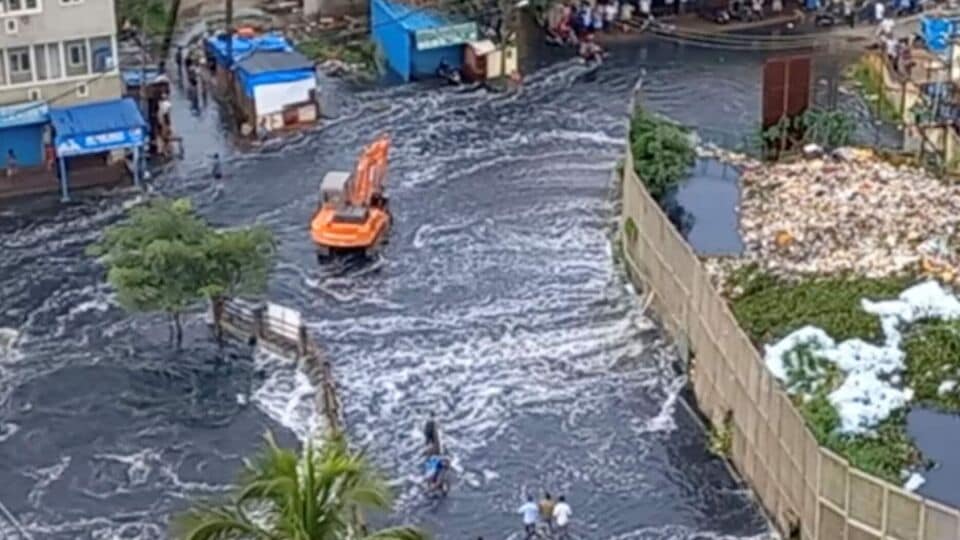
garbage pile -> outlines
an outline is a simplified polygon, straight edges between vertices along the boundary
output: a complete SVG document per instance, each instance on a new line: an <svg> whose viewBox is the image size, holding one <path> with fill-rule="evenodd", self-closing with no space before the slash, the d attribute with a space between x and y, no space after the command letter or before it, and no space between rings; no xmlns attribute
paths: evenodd
<svg viewBox="0 0 960 540"><path fill-rule="evenodd" d="M712 276L720 283L734 269L754 263L774 274L784 277L813 274L824 275L850 272L869 277L891 276L908 271L932 277L951 285L960 285L960 258L956 250L960 236L960 186L952 186L919 168L895 165L877 158L868 150L841 149L828 156L771 164L764 164L740 155L709 149L700 153L723 159L741 168L740 232L745 246L743 256L733 259L714 259L706 261Z"/></svg>

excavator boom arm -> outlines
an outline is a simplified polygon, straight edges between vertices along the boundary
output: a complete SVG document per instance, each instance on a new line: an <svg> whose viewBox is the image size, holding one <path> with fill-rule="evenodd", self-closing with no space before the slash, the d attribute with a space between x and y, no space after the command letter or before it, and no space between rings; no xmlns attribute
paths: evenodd
<svg viewBox="0 0 960 540"><path fill-rule="evenodd" d="M388 136L382 135L365 148L357 164L349 194L349 202L353 205L368 206L374 194L382 193L387 169L387 162L390 145L390 140Z"/></svg>

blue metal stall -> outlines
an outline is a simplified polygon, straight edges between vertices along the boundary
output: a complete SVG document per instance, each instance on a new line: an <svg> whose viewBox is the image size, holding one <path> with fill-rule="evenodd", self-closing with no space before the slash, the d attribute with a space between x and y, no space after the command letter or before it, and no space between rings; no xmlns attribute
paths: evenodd
<svg viewBox="0 0 960 540"><path fill-rule="evenodd" d="M437 13L387 0L371 0L371 23L373 39L385 56L388 67L406 82L414 79L434 77L441 61L458 70L462 65L464 56L464 45L477 39L477 26L472 22L454 24Z"/></svg>
<svg viewBox="0 0 960 540"><path fill-rule="evenodd" d="M120 99L87 103L75 106L50 109L49 115L54 135L53 140L57 156L62 198L64 202L69 201L69 183L67 167L67 160L72 157L104 153L119 149L127 149L133 152L133 173L135 185L139 185L143 166L142 160L143 148L147 142L148 128L135 101L129 97Z"/></svg>
<svg viewBox="0 0 960 540"><path fill-rule="evenodd" d="M18 166L24 167L42 166L44 157L43 146L43 131L48 122L48 106L41 102L29 102L0 107L0 163L5 163L9 152L13 152Z"/></svg>

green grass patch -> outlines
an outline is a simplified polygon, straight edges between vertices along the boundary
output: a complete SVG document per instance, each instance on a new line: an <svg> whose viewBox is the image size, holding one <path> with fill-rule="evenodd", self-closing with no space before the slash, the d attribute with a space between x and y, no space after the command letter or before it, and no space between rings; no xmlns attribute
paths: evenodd
<svg viewBox="0 0 960 540"><path fill-rule="evenodd" d="M905 375L906 384L915 391L915 397L917 401L948 412L960 412L960 388L953 388L940 394L941 383L948 380L960 381L960 321L931 320L915 324L907 334L903 346L907 359L907 369Z"/></svg>
<svg viewBox="0 0 960 540"><path fill-rule="evenodd" d="M899 105L891 102L883 90L883 82L882 75L874 70L865 59L861 59L858 63L852 66L848 73L848 78L855 82L860 94L867 103L869 110L878 115L880 119L886 122L897 124L901 123L901 117Z"/></svg>
<svg viewBox="0 0 960 540"><path fill-rule="evenodd" d="M629 137L635 172L645 185L649 193L658 201L674 186L685 179L694 163L696 154L688 131L676 124L656 116L637 106L631 119Z"/></svg>
<svg viewBox="0 0 960 540"><path fill-rule="evenodd" d="M898 296L913 281L908 277L874 279L851 276L807 278L795 281L780 279L762 271L755 266L742 269L733 274L730 281L733 311L740 324L758 346L775 342L803 326L812 325L821 328L837 341L855 338L876 342L883 338L879 317L862 311L861 299L888 299ZM898 484L902 482L901 471L919 462L919 454L906 431L906 410L897 411L878 426L873 436L852 436L839 434L840 418L827 396L843 382L843 374L831 363L816 356L810 348L798 347L784 358L788 380L785 386L795 393L793 400L820 444L843 456L859 469ZM951 334L956 340L956 351L960 352L960 334ZM930 362L942 363L946 358L940 357ZM925 341L923 345L933 351L933 346ZM930 384L935 394L937 382Z"/></svg>
<svg viewBox="0 0 960 540"><path fill-rule="evenodd" d="M862 310L860 300L864 298L873 299L886 299L895 297L910 284L910 278L902 277L874 279L851 276L810 278L794 282L781 279L759 270L754 266L739 270L731 276L730 285L733 289L731 302L733 311L741 326L757 345L769 344L806 325L813 325L823 329L833 338L839 341L856 337L874 342L882 336L879 318Z"/></svg>

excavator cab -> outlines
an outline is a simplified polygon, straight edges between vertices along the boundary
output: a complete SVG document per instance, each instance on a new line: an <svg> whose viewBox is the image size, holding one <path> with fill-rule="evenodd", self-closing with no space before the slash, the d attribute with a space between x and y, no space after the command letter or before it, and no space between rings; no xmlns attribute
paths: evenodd
<svg viewBox="0 0 960 540"><path fill-rule="evenodd" d="M387 157L390 145L390 138L384 134L363 149L353 173L336 171L327 173L321 182L320 203L310 222L311 235L317 249L318 259L338 252L362 251L368 255L374 255L386 241L391 222L388 199L384 191L387 167Z"/></svg>
<svg viewBox="0 0 960 540"><path fill-rule="evenodd" d="M321 192L320 203L321 205L328 202L339 203L345 200L345 192L350 180L350 173L341 171L331 171L326 174L323 179L321 185Z"/></svg>

